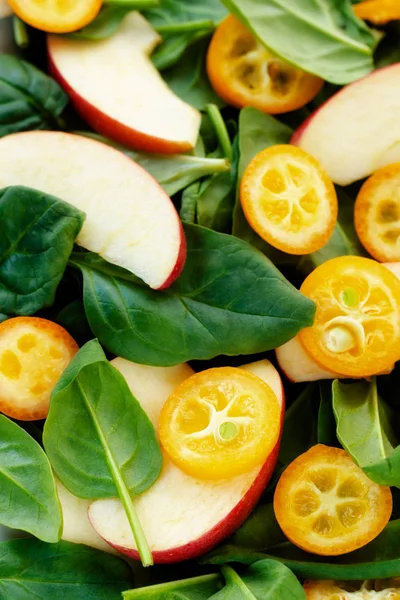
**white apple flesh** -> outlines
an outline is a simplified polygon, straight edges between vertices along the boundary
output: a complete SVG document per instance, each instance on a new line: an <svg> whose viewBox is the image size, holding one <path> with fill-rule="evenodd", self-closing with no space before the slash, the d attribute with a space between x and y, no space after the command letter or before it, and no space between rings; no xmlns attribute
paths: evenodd
<svg viewBox="0 0 400 600"><path fill-rule="evenodd" d="M186 258L186 243L180 219L172 202L152 176L124 154L105 144L81 136L58 132L40 131L13 134L0 139L0 188L15 185L32 187L55 196L73 205L86 213L86 219L76 242L88 250L98 253L109 262L125 268L144 280L151 287L157 289L167 288L181 272Z"/></svg>
<svg viewBox="0 0 400 600"><path fill-rule="evenodd" d="M335 183L342 185L346 185L366 177L381 167L400 160L400 129L399 108L400 86L400 62L390 66L377 70L371 74L345 87L333 96L307 119L293 135L291 142L314 156L321 164Z"/></svg>
<svg viewBox="0 0 400 600"><path fill-rule="evenodd" d="M225 481L213 481L199 480L187 475L177 467L164 454L164 463L161 476L151 488L135 500L135 506L152 552L155 563L171 563L193 558L205 553L236 530L251 512L268 482L276 465L279 447L279 441L263 466L253 468L250 472ZM134 396L140 401L156 428L161 409L168 396L179 382L180 376L184 380L192 370L187 366L181 366L177 376L168 369L145 367L119 358L112 362L125 377ZM95 501L89 508L89 519L99 535L117 550L133 558L139 558L133 536L121 502L117 499ZM282 422L284 413L284 395L280 375L269 361L265 360L242 367L259 376L268 383L276 395L282 407Z"/></svg>
<svg viewBox="0 0 400 600"><path fill-rule="evenodd" d="M88 41L53 35L48 35L48 52L51 72L70 97L76 109L86 122L98 132L128 146L152 152L169 153L185 152L194 148L198 136L201 118L201 113L175 95L162 78L150 60L150 54L161 39L144 17L136 12L127 15L115 35L101 41Z"/></svg>
<svg viewBox="0 0 400 600"><path fill-rule="evenodd" d="M0 0L0 19L10 16L12 13L12 11L9 5L7 0Z"/></svg>

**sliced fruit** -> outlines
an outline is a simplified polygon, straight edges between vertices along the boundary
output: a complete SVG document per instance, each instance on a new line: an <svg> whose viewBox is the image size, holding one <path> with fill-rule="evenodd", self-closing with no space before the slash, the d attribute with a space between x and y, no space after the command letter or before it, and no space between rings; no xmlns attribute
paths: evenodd
<svg viewBox="0 0 400 600"><path fill-rule="evenodd" d="M395 579L386 579L388 580L366 581L361 584L357 581L342 582L332 581L306 581L303 586L306 594L307 600L400 600L400 582Z"/></svg>
<svg viewBox="0 0 400 600"><path fill-rule="evenodd" d="M53 0L8 0L11 8L17 16L29 25L45 32L60 33L66 33L75 31L89 24L98 14L102 5L102 0L58 0L56 2Z"/></svg>
<svg viewBox="0 0 400 600"><path fill-rule="evenodd" d="M192 376L175 389L163 406L159 421L159 435L163 447L173 462L187 474L200 479L227 479L250 471L256 466L262 464L276 445L280 432L280 405L271 387L258 377L241 369L230 367L223 367L205 370Z"/></svg>
<svg viewBox="0 0 400 600"><path fill-rule="evenodd" d="M280 368L288 379L294 383L299 382L318 381L328 379L335 379L340 378L340 374L321 368L306 351L300 341L298 335L294 338L275 350L277 360Z"/></svg>
<svg viewBox="0 0 400 600"><path fill-rule="evenodd" d="M400 162L382 168L373 174L362 186L357 196L354 217L356 231L361 242L368 252L377 260L383 262L389 262L400 261Z"/></svg>
<svg viewBox="0 0 400 600"><path fill-rule="evenodd" d="M366 0L361 2L353 7L355 14L362 19L367 20L376 25L383 25L392 20L396 20L400 19L400 5L398 0Z"/></svg>
<svg viewBox="0 0 400 600"><path fill-rule="evenodd" d="M277 485L274 497L274 512L281 529L291 542L306 551L321 555L331 556L345 554L363 546L372 540L384 529L390 518L392 510L392 495L389 487L381 486L371 481L344 450L318 444L305 453L296 458L283 473Z"/></svg>
<svg viewBox="0 0 400 600"><path fill-rule="evenodd" d="M289 64L275 56L252 35L234 16L229 15L217 28L212 38L207 55L207 72L212 85L218 95L228 103L239 108L247 106L252 106L266 113L273 114L283 113L298 109L313 99L324 83L322 79Z"/></svg>
<svg viewBox="0 0 400 600"><path fill-rule="evenodd" d="M10 417L25 421L43 419L47 416L51 392L64 370L78 350L78 346L66 330L55 323L41 318L33 317L17 317L5 321L0 324L0 411Z"/></svg>
<svg viewBox="0 0 400 600"><path fill-rule="evenodd" d="M12 15L12 11L8 2L8 0L0 0L0 19L7 17L11 15Z"/></svg>
<svg viewBox="0 0 400 600"><path fill-rule="evenodd" d="M398 118L397 100L400 95L400 62L375 71L371 74L345 87L333 96L307 119L293 135L291 142L314 156L326 170L333 181L341 185L347 185L355 181L366 177L383 166L400 161L400 122Z"/></svg>
<svg viewBox="0 0 400 600"><path fill-rule="evenodd" d="M279 440L262 466L255 467L251 471L228 480L207 481L191 477L178 468L165 453L162 474L156 483L147 491L135 500L136 509L152 551L155 563L173 563L202 555L235 531L251 512L268 482L276 465L279 446ZM132 392L146 411L157 429L159 416L166 399L192 370L186 365L164 368L136 365L121 358L112 362L122 373L127 380ZM131 531L122 506L118 499L94 501L89 510L89 518L98 533L112 546L131 557L138 559L138 555ZM269 361L263 360L243 367L247 371L254 373L269 385L279 401L282 420L284 412L283 388L279 374Z"/></svg>
<svg viewBox="0 0 400 600"><path fill-rule="evenodd" d="M315 269L305 280L300 288L302 293L316 302L316 313L313 325L299 332L299 338L307 353L322 367L351 377L367 377L390 368L400 357L400 281L386 268L373 260L354 256L344 256L327 261Z"/></svg>
<svg viewBox="0 0 400 600"><path fill-rule="evenodd" d="M257 154L247 167L242 179L240 189L240 199L246 218L250 225L263 239L276 248L291 254L308 254L321 248L330 238L336 222L338 209L336 192L330 179L315 159L302 150L290 145L277 145L266 149Z"/></svg>
<svg viewBox="0 0 400 600"><path fill-rule="evenodd" d="M125 268L144 280L149 286L157 289L168 287L181 272L186 258L186 243L180 219L172 202L151 175L124 154L109 146L85 137L58 132L36 131L10 135L0 139L0 188L12 185L22 185L39 189L67 201L86 213L86 219L76 242L87 249L98 253L109 262Z"/></svg>
<svg viewBox="0 0 400 600"><path fill-rule="evenodd" d="M125 145L150 152L175 153L190 151L195 146L198 136L201 118L200 112L177 97L167 85L150 60L150 54L161 39L148 22L136 11L126 16L118 30L113 36L101 41L87 41L52 35L48 37L48 50L51 72L68 94L76 109L85 121L98 132Z"/></svg>

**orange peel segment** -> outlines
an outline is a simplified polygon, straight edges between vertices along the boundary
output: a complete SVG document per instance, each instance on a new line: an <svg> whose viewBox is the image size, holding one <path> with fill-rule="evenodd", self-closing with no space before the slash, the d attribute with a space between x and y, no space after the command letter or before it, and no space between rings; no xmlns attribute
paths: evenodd
<svg viewBox="0 0 400 600"><path fill-rule="evenodd" d="M26 421L43 419L47 416L51 392L65 368L78 350L78 346L69 333L56 323L38 317L16 317L0 323L0 411L10 417Z"/></svg>
<svg viewBox="0 0 400 600"><path fill-rule="evenodd" d="M207 72L211 83L217 94L229 104L239 108L250 106L254 107L265 113L274 114L283 113L298 109L312 100L321 88L324 82L318 77L291 65L271 53L267 48L260 44L252 34L234 16L230 15L223 20L214 33L209 48L207 56Z"/></svg>
<svg viewBox="0 0 400 600"><path fill-rule="evenodd" d="M43 31L51 33L69 33L80 29L87 25L97 17L102 5L102 0L9 0L9 4L14 13L21 19L29 25Z"/></svg>
<svg viewBox="0 0 400 600"><path fill-rule="evenodd" d="M349 377L366 377L388 370L400 357L400 282L396 276L384 266L370 259L353 256L344 256L327 261L315 269L303 282L300 291L316 303L316 313L313 325L299 332L299 339L307 353L322 367Z"/></svg>
<svg viewBox="0 0 400 600"><path fill-rule="evenodd" d="M293 544L306 551L320 555L331 556L345 554L363 546L372 540L384 529L390 518L392 510L392 495L389 487L381 486L371 481L344 450L318 444L294 460L283 473L278 483L274 497L274 511L278 522L285 535Z"/></svg>
<svg viewBox="0 0 400 600"><path fill-rule="evenodd" d="M290 145L277 145L266 149L257 154L246 168L240 187L240 199L245 216L251 227L266 241L273 246L287 253L302 255L319 250L329 239L335 226L338 210L337 196L332 182L317 160L301 149Z"/></svg>
<svg viewBox="0 0 400 600"><path fill-rule="evenodd" d="M396 163L381 168L365 181L359 192L355 203L354 216L355 228L360 241L369 253L377 260L381 262L393 262L400 261L400 163Z"/></svg>
<svg viewBox="0 0 400 600"><path fill-rule="evenodd" d="M242 369L229 367L211 369L195 374L178 386L168 399L162 409L159 421L159 432L161 444L171 459L182 471L196 478L208 480L227 479L250 471L258 465L262 465L274 448L279 438L281 423L281 408L277 398L269 385L257 376Z"/></svg>

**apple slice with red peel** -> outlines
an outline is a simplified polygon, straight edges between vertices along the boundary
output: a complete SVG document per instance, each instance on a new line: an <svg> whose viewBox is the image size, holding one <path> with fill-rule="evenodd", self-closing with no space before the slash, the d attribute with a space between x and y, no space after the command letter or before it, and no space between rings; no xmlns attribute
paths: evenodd
<svg viewBox="0 0 400 600"><path fill-rule="evenodd" d="M280 368L289 381L294 383L301 382L306 382L340 378L339 374L324 369L317 364L308 354L297 336L275 350L278 363Z"/></svg>
<svg viewBox="0 0 400 600"><path fill-rule="evenodd" d="M185 474L164 455L164 463L161 475L154 485L135 501L136 510L143 527L152 552L155 563L172 563L194 558L202 555L235 531L249 515L269 481L276 464L279 448L279 441L265 463L250 472L230 480L218 481L198 480ZM157 385L148 391L147 383L159 381L159 373L166 373L168 369L144 367L119 358L112 362L125 376L132 392L149 415L156 428L160 411L168 396L179 382L177 377L163 377L162 389ZM89 519L99 535L117 550L135 559L139 558L131 530L122 505L118 499L96 500L89 508ZM282 423L284 414L284 392L279 374L269 361L265 360L242 367L266 381L275 393L282 406ZM190 373L185 365L186 373L182 372L183 376ZM138 377L139 372L143 373L142 378Z"/></svg>
<svg viewBox="0 0 400 600"><path fill-rule="evenodd" d="M60 132L36 131L10 135L0 139L0 189L14 184L32 187L53 195L75 206L86 213L86 219L77 240L81 246L99 254L109 262L125 268L144 280L151 288L158 289L168 287L182 271L186 256L186 243L180 219L171 200L151 175L124 154L109 146L89 138Z"/></svg>
<svg viewBox="0 0 400 600"><path fill-rule="evenodd" d="M150 54L161 39L144 17L135 11L126 16L116 34L102 41L88 41L53 35L48 35L48 53L51 72L70 97L76 109L87 123L98 132L130 147L151 152L166 153L186 152L194 148L198 136L201 118L200 112L177 97L164 81L150 60Z"/></svg>
<svg viewBox="0 0 400 600"><path fill-rule="evenodd" d="M400 95L400 62L390 66L377 70L371 74L341 89L307 119L293 135L291 142L314 156L322 165L335 183L346 185L366 177L381 167L400 160L400 125L398 103Z"/></svg>

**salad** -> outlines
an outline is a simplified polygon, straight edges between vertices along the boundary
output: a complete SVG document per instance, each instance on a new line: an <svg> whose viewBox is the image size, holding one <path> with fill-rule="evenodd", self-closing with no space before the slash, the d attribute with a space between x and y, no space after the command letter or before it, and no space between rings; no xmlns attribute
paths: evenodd
<svg viewBox="0 0 400 600"><path fill-rule="evenodd" d="M390 600L400 599L400 405L398 401L400 348L400 3L396 0L61 0L0 0L0 540L0 600L118 600Z"/></svg>

